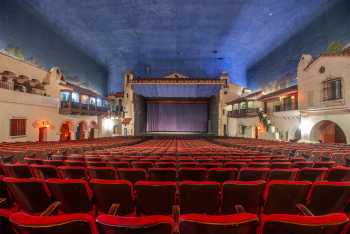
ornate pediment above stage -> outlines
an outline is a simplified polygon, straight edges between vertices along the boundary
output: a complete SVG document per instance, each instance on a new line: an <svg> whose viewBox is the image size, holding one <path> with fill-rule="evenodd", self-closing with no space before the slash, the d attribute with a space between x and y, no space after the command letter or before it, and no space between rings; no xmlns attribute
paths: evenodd
<svg viewBox="0 0 350 234"><path fill-rule="evenodd" d="M174 73L161 77L138 77L128 81L128 83L132 85L133 89L136 93L145 97L208 97L212 96L217 94L221 88L227 85L227 79L214 78L196 77L192 77L188 76L178 73Z"/></svg>

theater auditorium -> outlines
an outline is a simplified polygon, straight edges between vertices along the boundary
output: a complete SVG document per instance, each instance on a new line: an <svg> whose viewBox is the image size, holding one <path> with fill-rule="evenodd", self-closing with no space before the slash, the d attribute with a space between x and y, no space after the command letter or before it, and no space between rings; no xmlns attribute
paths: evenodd
<svg viewBox="0 0 350 234"><path fill-rule="evenodd" d="M79 0L0 0L0 234L350 234L350 69L350 1L344 0Z"/></svg>

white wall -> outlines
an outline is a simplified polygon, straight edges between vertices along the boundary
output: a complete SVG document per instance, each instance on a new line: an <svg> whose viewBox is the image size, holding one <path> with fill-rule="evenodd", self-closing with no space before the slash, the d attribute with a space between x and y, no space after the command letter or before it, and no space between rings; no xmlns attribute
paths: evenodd
<svg viewBox="0 0 350 234"><path fill-rule="evenodd" d="M259 118L257 117L251 117L249 118L228 118L228 128L227 126L228 131L228 135L232 137L241 137L254 138L255 136L255 128L257 125L259 121ZM245 128L245 133L244 135L240 134L240 126L242 125L247 126L246 130Z"/></svg>
<svg viewBox="0 0 350 234"><path fill-rule="evenodd" d="M313 127L322 120L327 120L335 122L344 132L349 143L350 137L350 115L348 111L350 107L349 103L350 97L350 56L338 55L323 55L315 60L309 55L303 55L298 66L298 78L299 106L301 113L301 129L302 139L305 141L311 141L310 134ZM328 78L338 78L342 78L342 85L343 99L331 101L322 101L322 82ZM320 73L320 68L322 65L325 69L324 73Z"/></svg>

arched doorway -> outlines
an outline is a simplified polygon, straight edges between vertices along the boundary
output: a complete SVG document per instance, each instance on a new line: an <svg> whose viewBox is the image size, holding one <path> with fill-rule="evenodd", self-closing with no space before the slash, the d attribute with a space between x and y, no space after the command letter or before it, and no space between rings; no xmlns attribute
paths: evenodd
<svg viewBox="0 0 350 234"><path fill-rule="evenodd" d="M84 121L80 121L82 122L79 122L76 133L76 139L85 139L85 135L87 128L86 122Z"/></svg>
<svg viewBox="0 0 350 234"><path fill-rule="evenodd" d="M71 140L71 135L72 123L68 121L64 122L61 126L60 131L60 141L67 141Z"/></svg>
<svg viewBox="0 0 350 234"><path fill-rule="evenodd" d="M315 141L317 141L321 143L345 143L347 142L345 134L341 128L334 122L327 120L323 120L316 124L312 129L310 135L310 140Z"/></svg>

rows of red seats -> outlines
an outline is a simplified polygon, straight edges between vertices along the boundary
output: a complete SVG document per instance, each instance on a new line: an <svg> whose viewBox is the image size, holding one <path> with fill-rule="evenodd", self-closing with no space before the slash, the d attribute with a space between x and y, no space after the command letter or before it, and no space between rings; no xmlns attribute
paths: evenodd
<svg viewBox="0 0 350 234"><path fill-rule="evenodd" d="M339 213L334 213L322 216L280 215L264 215L259 219L256 214L242 213L232 215L216 216L201 214L195 214L181 215L177 225L171 217L165 216L126 217L107 215L101 215L95 218L87 214L74 214L54 216L32 216L21 212L8 216L8 218L17 232L24 234L51 233L57 233L74 234L78 233L91 234L107 234L114 233L133 234L137 233L168 234L178 233L183 234L230 234L234 233L251 234L268 234L291 233L305 234L316 233L325 233L329 234L348 233L349 227L349 219L345 214ZM4 233L12 233L10 223Z"/></svg>
<svg viewBox="0 0 350 234"><path fill-rule="evenodd" d="M239 227L240 222L235 223L231 218L238 218L241 214L255 216L255 224L250 232L242 233L255 233L258 216L263 220L268 217L283 218L289 217L295 223L299 216L300 225L298 229L304 227L303 222L308 219L322 221L315 226L323 231L326 226L324 217L331 219L332 214L345 217L342 213L348 204L350 196L350 182L311 182L272 181L267 184L263 181L242 182L238 181L229 181L222 184L214 182L197 182L191 181L183 182L178 185L174 182L160 182L140 181L133 186L130 182L117 180L92 180L88 183L84 180L51 179L47 180L33 179L21 179L5 177L1 180L1 184L9 193L6 205L8 209L6 215L4 209L0 209L0 215L4 219L9 218L16 225L22 222L29 222L28 225L18 225L19 229L34 226L33 220L37 219L37 215L46 216L58 211L59 215L53 218L44 219L37 223L38 228L44 228L47 221L70 216L66 214L84 213L84 217L102 214L97 218L97 222L103 217L118 224L115 228L129 228L126 223L118 223L118 219L125 222L130 221L129 225L132 227L138 224L142 227L152 226L146 220L156 222L156 216L171 220L172 215L178 221L176 214L172 214L174 210L180 213L180 233L215 233L212 227L224 223L229 227L234 223L235 229ZM181 229L185 218L198 218L196 225L204 225L195 232ZM28 214L19 213L24 217L30 217L26 214L34 215L30 221L16 220L16 214L10 216L17 209ZM304 212L302 208L298 211L298 207L302 207L316 215L311 217L298 215L299 211ZM159 233L171 233L175 224L170 222L168 231ZM347 223L347 217L342 223L341 228ZM286 233L312 233L303 231ZM15 199L15 203L11 204L11 198ZM277 226L271 230L279 230ZM305 231L313 230L305 227ZM212 231L203 232L207 228ZM339 233L339 229L337 231L328 233ZM136 223L136 219L143 224ZM58 221L57 228L61 228ZM100 226L100 232L104 228ZM94 219L90 218L92 224ZM180 206L176 210L176 205ZM133 233L130 229L128 233Z"/></svg>
<svg viewBox="0 0 350 234"><path fill-rule="evenodd" d="M84 148L78 155L57 150L49 151L49 157L44 159L38 155L28 155L24 163L5 164L1 166L6 177L1 179L0 198L0 228L14 228L21 233L35 233L40 229L44 233L178 233L273 233L334 233L347 232L348 219L344 212L348 212L350 199L349 168L340 166L342 163L324 153L318 155L319 148L307 145L298 149L295 144L264 141L252 141L249 146L246 139L230 139L220 145L201 139L186 139L168 138L147 140L135 145L127 146ZM306 153L306 149L312 152L311 156Z"/></svg>
<svg viewBox="0 0 350 234"><path fill-rule="evenodd" d="M229 163L224 168L186 167L173 168L161 167L151 167L154 165L150 162L146 163L144 162L134 168L122 168L120 164L117 164L117 167L103 165L99 166L60 166L48 165L26 164L6 164L0 165L0 174L10 177L21 178L30 178L34 177L42 179L56 178L77 179L107 179L111 180L118 179L123 179L134 183L140 180L163 181L183 181L187 180L196 181L210 181L223 182L229 180L254 181L255 180L281 180L314 181L350 181L350 168L341 166L329 168L324 167L316 168L307 167L295 168L283 168L249 167L239 167L234 163ZM184 166L184 164L179 165Z"/></svg>

